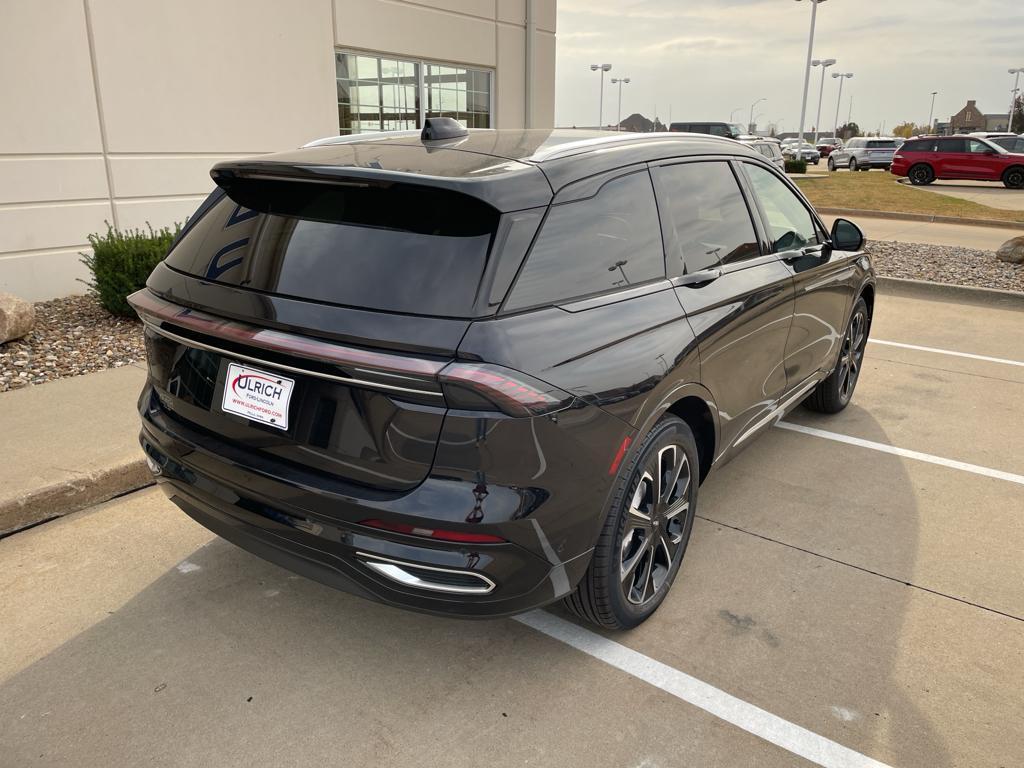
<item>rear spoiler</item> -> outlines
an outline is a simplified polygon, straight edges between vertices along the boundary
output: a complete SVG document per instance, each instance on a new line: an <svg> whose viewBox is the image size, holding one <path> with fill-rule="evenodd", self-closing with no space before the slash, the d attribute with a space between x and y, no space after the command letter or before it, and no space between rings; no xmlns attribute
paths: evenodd
<svg viewBox="0 0 1024 768"><path fill-rule="evenodd" d="M494 158L494 166L484 172L474 171L475 175L438 175L424 172L428 165L443 171L444 159L456 160L455 156L467 153L438 148L418 147L425 157L419 168L395 169L381 167L381 161L373 158L373 152L359 153L367 155L367 165L316 162L346 150L345 154L354 154L346 144L308 148L288 154L287 160L280 156L223 162L214 166L210 172L214 182L230 195L233 187L247 181L274 181L361 186L402 184L442 189L471 196L502 212L507 212L546 206L552 198L551 188L542 171L533 165ZM442 157L426 159L427 154L443 153ZM481 156L472 153L477 160Z"/></svg>

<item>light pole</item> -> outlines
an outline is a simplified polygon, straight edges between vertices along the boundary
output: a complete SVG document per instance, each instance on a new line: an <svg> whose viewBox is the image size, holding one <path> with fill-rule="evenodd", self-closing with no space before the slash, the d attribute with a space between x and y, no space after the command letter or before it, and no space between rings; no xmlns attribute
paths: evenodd
<svg viewBox="0 0 1024 768"><path fill-rule="evenodd" d="M935 99L938 92L931 92L932 97L928 123L928 130L931 134L932 130L934 111Z"/></svg>
<svg viewBox="0 0 1024 768"><path fill-rule="evenodd" d="M612 64L592 64L589 68L593 71L601 71L600 81L599 116L598 129L603 129L603 91L604 73L608 71L612 68Z"/></svg>
<svg viewBox="0 0 1024 768"><path fill-rule="evenodd" d="M622 85L630 83L630 78L611 78L611 84L618 84L618 120L616 129L617 131L621 130L621 111L622 89Z"/></svg>
<svg viewBox="0 0 1024 768"><path fill-rule="evenodd" d="M1020 74L1024 72L1024 67L1019 68L1010 68L1007 73L1015 75L1014 87L1013 92L1008 120L1008 126L1007 131L1012 133L1013 120L1016 104L1016 96L1019 91L1018 87L1019 83Z"/></svg>
<svg viewBox="0 0 1024 768"><path fill-rule="evenodd" d="M811 14L811 20L804 82L800 121L799 128L799 139L803 143L807 101L809 86L810 72L815 30L817 5L826 0L810 0L812 9ZM799 3L803 0L795 0Z"/></svg>
<svg viewBox="0 0 1024 768"><path fill-rule="evenodd" d="M839 114L841 106L841 101L843 85L845 80L854 76L853 73L833 73L832 78L840 80L839 94L837 100L837 107L835 121L834 139L839 139Z"/></svg>
<svg viewBox="0 0 1024 768"><path fill-rule="evenodd" d="M817 116L815 124L814 143L817 144L820 131L820 118L823 95L823 90L825 78L825 72L828 67L836 64L837 59L814 59L811 63L812 66L821 66L822 70L822 75Z"/></svg>
<svg viewBox="0 0 1024 768"><path fill-rule="evenodd" d="M762 97L754 102L751 106L750 111L750 119L748 122L748 130L753 132L754 116L754 109L756 105L768 99L766 97Z"/></svg>

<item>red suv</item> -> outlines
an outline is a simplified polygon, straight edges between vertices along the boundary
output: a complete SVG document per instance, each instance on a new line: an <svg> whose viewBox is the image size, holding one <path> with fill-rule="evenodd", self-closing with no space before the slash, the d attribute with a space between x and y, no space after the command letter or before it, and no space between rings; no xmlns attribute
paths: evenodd
<svg viewBox="0 0 1024 768"><path fill-rule="evenodd" d="M986 139L968 136L952 136L948 137L926 137L907 140L894 154L891 169L891 174L908 177L913 185L927 185L938 179L960 179L984 181L1001 181L1008 188L1024 188L1024 154L1012 153Z"/></svg>

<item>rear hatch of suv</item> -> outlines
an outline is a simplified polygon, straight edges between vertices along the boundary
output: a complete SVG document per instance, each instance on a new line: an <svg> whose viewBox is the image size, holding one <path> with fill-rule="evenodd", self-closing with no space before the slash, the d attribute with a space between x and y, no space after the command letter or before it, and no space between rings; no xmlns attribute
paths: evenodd
<svg viewBox="0 0 1024 768"><path fill-rule="evenodd" d="M451 189L385 179L328 177L306 168L300 176L235 172L221 165L214 176L222 187L207 200L133 303L145 322L152 391L146 418L232 462L336 489L351 484L386 492L401 492L420 484L430 469L446 410L438 374L453 358L467 326L489 306L479 295L494 280L493 243L502 238L502 212L480 199Z"/></svg>
<svg viewBox="0 0 1024 768"><path fill-rule="evenodd" d="M891 164L896 148L896 141L889 139L869 139L866 143L866 152L868 161L874 165Z"/></svg>

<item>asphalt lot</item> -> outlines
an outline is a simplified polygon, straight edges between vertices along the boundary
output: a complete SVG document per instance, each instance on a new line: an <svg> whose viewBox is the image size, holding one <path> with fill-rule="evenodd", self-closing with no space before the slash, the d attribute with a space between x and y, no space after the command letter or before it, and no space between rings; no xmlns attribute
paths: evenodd
<svg viewBox="0 0 1024 768"><path fill-rule="evenodd" d="M145 490L0 540L0 766L416 765L701 766L1020 766L1024 760L1024 418L1024 312L881 295L863 374L852 406L834 418L797 411L704 485L690 549L672 593L653 619L631 633L599 633L574 623L558 607L517 620L469 622L419 616L365 602L287 573L216 538L181 514L156 489ZM981 359L886 344L879 341L978 355Z"/></svg>

